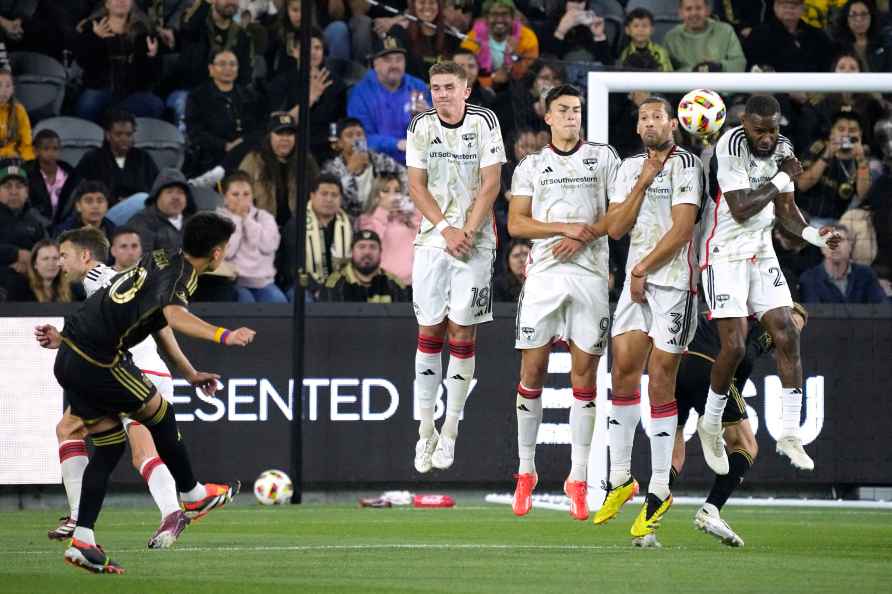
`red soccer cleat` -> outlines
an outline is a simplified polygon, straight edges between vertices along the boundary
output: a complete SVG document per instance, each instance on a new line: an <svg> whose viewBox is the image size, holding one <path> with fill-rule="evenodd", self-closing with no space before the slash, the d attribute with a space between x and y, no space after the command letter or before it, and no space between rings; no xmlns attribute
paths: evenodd
<svg viewBox="0 0 892 594"><path fill-rule="evenodd" d="M582 521L588 520L589 512L587 502L587 485L586 481L573 481L568 478L564 484L564 491L570 500L570 515L576 519Z"/></svg>
<svg viewBox="0 0 892 594"><path fill-rule="evenodd" d="M86 570L94 573L105 574L123 574L125 569L109 558L100 546L87 544L76 539L72 539L71 544L64 554L64 559L66 563Z"/></svg>
<svg viewBox="0 0 892 594"><path fill-rule="evenodd" d="M515 515L520 516L526 515L532 509L532 492L537 484L538 478L537 473L521 473L513 475L517 479L516 488L513 496L512 505L512 509Z"/></svg>
<svg viewBox="0 0 892 594"><path fill-rule="evenodd" d="M206 483L205 486L207 494L204 498L194 502L180 502L185 514L190 520L195 521L205 516L211 511L215 509L221 508L230 502L238 493L240 489L240 482L236 481L231 483L223 484Z"/></svg>

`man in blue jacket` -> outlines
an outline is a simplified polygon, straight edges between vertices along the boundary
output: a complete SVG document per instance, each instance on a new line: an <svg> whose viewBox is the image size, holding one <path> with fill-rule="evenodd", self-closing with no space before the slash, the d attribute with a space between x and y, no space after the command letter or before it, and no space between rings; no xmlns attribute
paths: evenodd
<svg viewBox="0 0 892 594"><path fill-rule="evenodd" d="M889 300L878 282L876 274L870 267L851 262L852 243L848 229L842 225L830 225L834 232L838 232L842 238L837 249L822 248L824 259L823 263L804 272L799 279L800 301L807 303L883 303Z"/></svg>
<svg viewBox="0 0 892 594"><path fill-rule="evenodd" d="M430 108L430 95L427 85L421 80L406 73L406 50L395 36L388 36L376 42L375 52L372 57L372 68L350 93L347 109L348 115L361 121L366 132L369 149L387 154L401 164L405 164L406 131L412 117Z"/></svg>

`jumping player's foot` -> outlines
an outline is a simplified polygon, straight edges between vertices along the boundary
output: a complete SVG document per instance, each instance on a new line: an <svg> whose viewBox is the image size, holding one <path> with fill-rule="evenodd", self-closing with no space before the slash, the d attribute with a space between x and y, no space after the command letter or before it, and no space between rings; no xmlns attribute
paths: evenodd
<svg viewBox="0 0 892 594"><path fill-rule="evenodd" d="M203 517L213 510L221 508L230 502L238 493L240 489L240 482L236 481L231 483L221 484L207 483L204 485L207 493L205 497L197 501L191 502L182 502L181 505L185 514L191 521L195 521Z"/></svg>
<svg viewBox="0 0 892 594"><path fill-rule="evenodd" d="M697 430L706 463L716 474L723 475L727 475L729 471L729 461L724 445L722 428L720 424L717 432L706 424L703 417L699 418L697 426Z"/></svg>
<svg viewBox="0 0 892 594"><path fill-rule="evenodd" d="M800 438L793 436L790 436L779 439L776 445L776 452L789 458L792 465L798 469L810 471L814 469L814 463L810 456L805 451L802 445Z"/></svg>
<svg viewBox="0 0 892 594"><path fill-rule="evenodd" d="M166 549L172 546L191 521L183 511L179 510L169 514L163 519L161 524L148 543L148 548L153 549Z"/></svg>
<svg viewBox="0 0 892 594"><path fill-rule="evenodd" d="M72 538L71 544L64 554L64 559L66 563L73 565L94 573L123 574L125 569L107 556L101 547L97 545L90 545Z"/></svg>
<svg viewBox="0 0 892 594"><path fill-rule="evenodd" d="M514 475L517 481L515 490L512 501L512 509L514 514L518 516L526 515L532 509L532 492L537 484L538 478L537 473L520 473Z"/></svg>
<svg viewBox="0 0 892 594"><path fill-rule="evenodd" d="M414 464L416 470L420 473L426 473L430 471L432 467L432 457L440 437L435 430L429 437L421 437L416 444Z"/></svg>
<svg viewBox="0 0 892 594"><path fill-rule="evenodd" d="M661 519L672 505L672 498L671 494L664 500L662 500L652 493L647 493L644 503L630 530L631 536L635 538L641 538L654 533L659 526Z"/></svg>
<svg viewBox="0 0 892 594"><path fill-rule="evenodd" d="M572 517L581 521L586 521L589 515L589 511L587 503L587 481L573 481L568 478L564 484L564 491L570 500L570 508L569 512Z"/></svg>
<svg viewBox="0 0 892 594"><path fill-rule="evenodd" d="M713 536L720 540L722 544L732 547L744 547L744 542L730 527L721 517L717 509L712 505L705 505L696 512L693 522L695 527L705 533Z"/></svg>
<svg viewBox="0 0 892 594"><path fill-rule="evenodd" d="M450 468L454 461L456 440L445 435L441 434L436 448L432 456L431 460L433 467L442 470Z"/></svg>
<svg viewBox="0 0 892 594"><path fill-rule="evenodd" d="M616 517L624 504L639 492L639 483L631 476L626 482L617 487L608 489L608 493L603 504L595 514L593 520L593 524L600 525Z"/></svg>
<svg viewBox="0 0 892 594"><path fill-rule="evenodd" d="M67 516L61 518L58 526L52 530L48 531L47 535L50 540L64 541L70 539L73 535L76 525L76 521Z"/></svg>

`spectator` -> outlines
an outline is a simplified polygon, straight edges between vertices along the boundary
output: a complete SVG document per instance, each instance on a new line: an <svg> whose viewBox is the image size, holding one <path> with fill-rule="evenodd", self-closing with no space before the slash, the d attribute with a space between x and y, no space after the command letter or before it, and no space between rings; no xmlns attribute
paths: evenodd
<svg viewBox="0 0 892 594"><path fill-rule="evenodd" d="M420 21L399 22L390 29L389 35L397 37L408 51L407 60L407 71L410 75L429 83L429 67L438 62L451 59L459 45L458 39L447 34L447 27L442 9L442 0L408 0L408 13L417 17Z"/></svg>
<svg viewBox="0 0 892 594"><path fill-rule="evenodd" d="M184 218L194 213L196 209L190 188L181 172L172 168L166 168L159 174L152 187L151 193L145 202L145 208L133 216L127 224L138 232L140 237L141 249L146 253L161 249L176 250L182 248L182 233Z"/></svg>
<svg viewBox="0 0 892 594"><path fill-rule="evenodd" d="M719 72L743 72L746 66L746 59L734 29L729 24L710 19L711 10L706 0L680 0L679 13L682 23L666 33L664 43L669 52L676 70L684 71Z"/></svg>
<svg viewBox="0 0 892 594"><path fill-rule="evenodd" d="M53 233L55 237L68 230L80 228L85 226L96 227L103 231L107 238L110 237L115 228L114 223L107 219L109 189L100 181L85 180L75 189L73 198L74 210L62 223L55 228Z"/></svg>
<svg viewBox="0 0 892 594"><path fill-rule="evenodd" d="M382 303L403 302L410 301L410 292L397 277L381 268L382 254L381 240L375 232L370 230L357 231L352 243L350 260L344 267L328 276L320 295L320 301Z"/></svg>
<svg viewBox="0 0 892 594"><path fill-rule="evenodd" d="M849 209L839 221L850 229L853 246L853 260L857 263L872 266L887 294L892 295L892 231L892 202L889 198L892 194L892 176L887 171L874 182L859 208Z"/></svg>
<svg viewBox="0 0 892 594"><path fill-rule="evenodd" d="M873 127L885 114L885 109L878 95L869 93L857 93L846 92L828 94L814 107L824 129L829 129L834 115L843 111L853 112L859 115L865 125L863 131L863 143L868 146L873 146ZM834 59L832 71L839 73L855 73L862 72L861 61L854 53L842 53Z"/></svg>
<svg viewBox="0 0 892 594"><path fill-rule="evenodd" d="M48 227L52 227L62 222L71 212L70 196L80 181L73 166L59 159L61 140L58 134L50 129L43 129L34 137L35 160L24 165L29 177L29 190L30 204L46 219Z"/></svg>
<svg viewBox="0 0 892 594"><path fill-rule="evenodd" d="M219 50L211 54L208 67L211 79L192 91L187 102L186 125L188 144L188 170L195 175L202 174L225 162L238 163L251 144L252 134L257 130L257 102L253 91L236 83L239 64L235 54L228 50Z"/></svg>
<svg viewBox="0 0 892 594"><path fill-rule="evenodd" d="M621 64L626 64L631 60L633 64L640 60L631 57L637 54L643 54L650 57L657 66L657 70L664 72L671 72L673 68L671 59L668 50L664 47L652 41L654 17L647 9L637 7L628 12L625 21L625 32L630 41L620 54L618 60Z"/></svg>
<svg viewBox="0 0 892 594"><path fill-rule="evenodd" d="M881 30L880 18L875 3L871 0L849 0L838 15L833 32L833 39L837 43L839 50L853 53L858 56L866 72L892 72L892 49L887 36Z"/></svg>
<svg viewBox="0 0 892 594"><path fill-rule="evenodd" d="M9 165L0 169L0 301L19 301L27 298L28 292L27 274L30 263L31 250L37 242L46 237L46 232L41 219L36 210L27 206L28 196L27 173L18 165Z"/></svg>
<svg viewBox="0 0 892 594"><path fill-rule="evenodd" d="M823 263L805 272L799 279L800 300L804 303L884 303L888 300L872 269L852 262L851 257L852 246L847 228L840 225L832 225L833 230L842 235L842 240L834 251L826 247L821 250L824 257Z"/></svg>
<svg viewBox="0 0 892 594"><path fill-rule="evenodd" d="M613 59L609 43L606 36L604 15L592 10L586 10L587 1L571 1L565 3L565 11L556 19L548 25L547 29L554 32L542 39L541 50L562 59L586 62L598 62L605 65L612 65Z"/></svg>
<svg viewBox="0 0 892 594"><path fill-rule="evenodd" d="M465 34L469 32L473 22L473 3L466 0L443 0L442 9L445 25L459 32Z"/></svg>
<svg viewBox="0 0 892 594"><path fill-rule="evenodd" d="M352 54L355 61L366 62L375 51L376 43L387 34L394 25L407 20L403 14L407 7L407 0L389 0L382 4L398 12L395 16L382 6L373 7L364 0L349 0L351 16L349 24L352 37Z"/></svg>
<svg viewBox="0 0 892 594"><path fill-rule="evenodd" d="M530 243L526 240L515 239L510 242L506 255L506 268L503 272L496 276L493 282L493 298L495 302L517 302L525 279L525 272L530 250Z"/></svg>
<svg viewBox="0 0 892 594"><path fill-rule="evenodd" d="M76 172L79 178L89 180L102 181L110 190L109 202L112 207L120 201L137 194L148 192L158 174L158 168L148 152L134 147L135 119L128 111L112 110L107 114L105 124L105 140L102 147L88 151L81 159L76 168Z"/></svg>
<svg viewBox="0 0 892 594"><path fill-rule="evenodd" d="M256 207L271 213L280 227L284 226L292 218L297 208L297 157L296 142L297 126L294 120L289 114L280 112L271 114L268 126L268 133L260 148L247 154L238 168L251 176ZM308 154L305 174L308 179L315 179L319 174L319 168L312 155Z"/></svg>
<svg viewBox="0 0 892 594"><path fill-rule="evenodd" d="M0 143L0 159L16 158L25 161L31 161L36 157L32 145L30 120L26 109L15 97L15 90L13 77L11 71L0 69L0 129L3 133Z"/></svg>
<svg viewBox="0 0 892 594"><path fill-rule="evenodd" d="M30 291L30 298L26 301L36 301L40 303L70 303L72 299L71 287L61 270L59 248L53 240L44 239L37 242L32 249L28 269L28 283Z"/></svg>
<svg viewBox="0 0 892 594"><path fill-rule="evenodd" d="M510 136L518 129L527 128L540 132L549 130L544 120L545 108L544 100L549 89L567 83L567 72L559 62L547 60L543 58L536 61L528 71L527 76L521 81L513 81L508 88L498 93L493 107L501 123L503 134Z"/></svg>
<svg viewBox="0 0 892 594"><path fill-rule="evenodd" d="M840 12L848 0L804 0L805 9L802 20L808 24L816 28L829 31L833 22Z"/></svg>
<svg viewBox="0 0 892 594"><path fill-rule="evenodd" d="M406 50L394 36L388 36L379 42L372 61L373 67L353 89L349 95L347 112L349 116L359 119L368 136L368 144L371 149L388 154L401 164L405 164L406 130L412 117L428 109L430 104L430 94L424 82L406 73Z"/></svg>
<svg viewBox="0 0 892 594"><path fill-rule="evenodd" d="M380 239L382 252L381 267L398 278L403 285L412 285L412 268L414 256L414 242L420 226L421 216L410 199L405 193L406 181L391 173L387 173L376 179L368 201L367 212L357 220L357 229L367 229L375 232Z"/></svg>
<svg viewBox="0 0 892 594"><path fill-rule="evenodd" d="M749 37L752 32L753 28L765 22L766 15L768 11L768 0L722 0L715 3L715 13L717 18L732 25L740 38L745 39Z"/></svg>
<svg viewBox="0 0 892 594"><path fill-rule="evenodd" d="M518 80L523 78L528 68L539 55L539 42L535 33L523 24L512 0L487 0L483 5L483 17L475 21L473 27L461 45L475 52L480 70L480 83L484 86L504 86L511 80Z"/></svg>
<svg viewBox="0 0 892 594"><path fill-rule="evenodd" d="M115 228L110 237L110 255L112 259L113 268L118 271L122 271L135 265L140 259L142 255L142 250L140 237L138 231L132 227L124 225Z"/></svg>
<svg viewBox="0 0 892 594"><path fill-rule="evenodd" d="M268 74L268 78L273 78L281 73L294 70L297 66L297 62L300 49L300 30L302 22L301 0L285 0L283 8L275 17L275 24L271 27L268 47L265 54ZM311 27L315 28L312 19L308 19Z"/></svg>
<svg viewBox="0 0 892 594"><path fill-rule="evenodd" d="M373 188L376 177L387 174L398 176L403 187L407 187L408 182L406 168L387 155L369 149L363 125L357 118L345 118L338 122L337 131L337 156L323 166L322 172L336 177L340 180L343 193L343 208L353 219L368 209L368 201L376 195Z"/></svg>
<svg viewBox="0 0 892 594"><path fill-rule="evenodd" d="M470 50L460 47L455 52L453 56L453 61L460 65L466 70L468 77L468 85L472 90L466 102L491 109L496 99L496 93L490 88L481 86L479 82L479 68L474 53Z"/></svg>
<svg viewBox="0 0 892 594"><path fill-rule="evenodd" d="M820 249L808 243L798 236L794 235L778 224L773 229L772 236L776 254L784 277L790 289L794 299L799 299L798 288L798 279L805 271L818 265L823 261Z"/></svg>
<svg viewBox="0 0 892 594"><path fill-rule="evenodd" d="M105 0L103 4L78 25L76 42L73 46L77 60L83 70L83 89L78 99L76 112L79 117L98 122L108 107L113 105L141 117L159 118L164 110L163 101L151 91L161 72L158 37L150 34L150 24L145 14L133 5L132 0Z"/></svg>
<svg viewBox="0 0 892 594"><path fill-rule="evenodd" d="M775 0L773 7L773 14L765 23L754 28L750 36L746 39L745 48L748 66L769 66L776 72L829 72L832 59L832 47L830 39L823 31L809 25L800 19L804 13L803 0Z"/></svg>
<svg viewBox="0 0 892 594"><path fill-rule="evenodd" d="M310 62L311 66L309 99L310 103L310 114L309 131L311 152L321 160L331 153L328 139L329 133L329 125L343 117L346 112L347 89L343 82L333 77L323 64L325 50L322 31L314 27L311 33L311 43ZM272 81L268 90L269 106L274 111L287 111L297 122L299 118L300 82L300 69L297 61L292 61L292 65Z"/></svg>
<svg viewBox="0 0 892 594"><path fill-rule="evenodd" d="M233 265L237 274L236 288L239 302L246 303L287 303L286 297L274 282L276 271L274 264L275 257L280 241L279 229L272 214L254 206L251 176L242 171L236 171L228 176L222 183L224 195L224 206L217 209L218 213L232 220L236 228L227 245L225 260Z"/></svg>
<svg viewBox="0 0 892 594"><path fill-rule="evenodd" d="M862 141L861 125L857 115L852 112L840 112L833 117L829 137L813 144L802 163L803 172L798 180L799 204L810 213L813 223L821 225L837 221L853 202L859 202L867 193L870 187L870 171L865 147Z"/></svg>

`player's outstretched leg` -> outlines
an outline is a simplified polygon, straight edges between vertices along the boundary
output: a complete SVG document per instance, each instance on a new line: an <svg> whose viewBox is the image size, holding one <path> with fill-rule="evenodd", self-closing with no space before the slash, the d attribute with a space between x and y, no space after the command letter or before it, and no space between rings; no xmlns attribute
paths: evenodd
<svg viewBox="0 0 892 594"><path fill-rule="evenodd" d="M440 438L431 460L433 467L442 470L450 468L454 462L455 448L458 433L459 419L463 411L475 370L475 343L473 331L473 327L462 327L461 337L455 337L454 325L450 323L450 337L449 344L450 356L445 381L447 393L446 416L440 432Z"/></svg>
<svg viewBox="0 0 892 594"><path fill-rule="evenodd" d="M61 518L57 527L48 531L48 538L52 540L69 540L72 536L76 525L82 486L83 474L89 460L84 439L86 433L82 420L78 417L73 415L68 407L56 427L56 433L59 446L59 457L63 482L69 506L69 512L67 516Z"/></svg>
<svg viewBox="0 0 892 594"><path fill-rule="evenodd" d="M542 418L541 387L533 389L525 387L523 383L519 383L517 388L516 407L519 463L518 472L515 476L516 484L512 502L513 513L518 516L526 515L532 509L532 493L538 481L535 463L535 455L538 431Z"/></svg>
<svg viewBox="0 0 892 594"><path fill-rule="evenodd" d="M414 465L416 470L421 473L428 473L432 467L431 459L438 443L439 437L434 425L434 411L438 391L442 381L442 350L445 342L442 337L419 333L415 361L415 376L414 391L419 403L420 422L419 429L419 439L416 444Z"/></svg>

